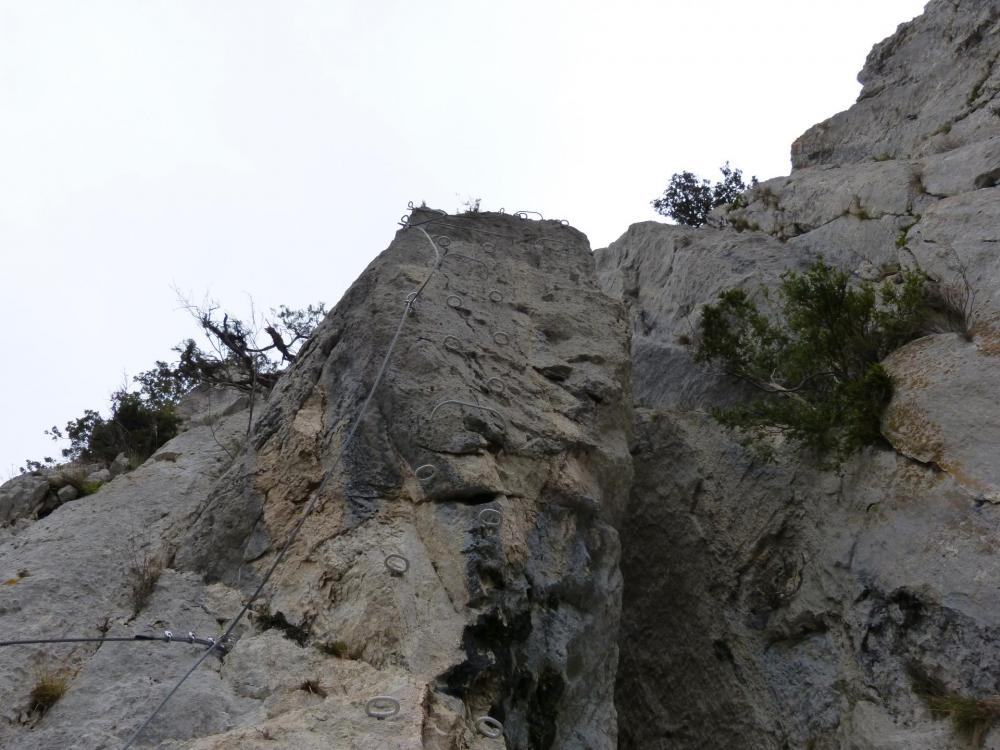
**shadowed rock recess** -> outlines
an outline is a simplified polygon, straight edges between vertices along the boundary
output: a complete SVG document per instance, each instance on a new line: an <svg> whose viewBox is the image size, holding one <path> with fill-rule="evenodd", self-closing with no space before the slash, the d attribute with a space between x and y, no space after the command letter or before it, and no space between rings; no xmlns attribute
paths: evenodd
<svg viewBox="0 0 1000 750"><path fill-rule="evenodd" d="M311 499L319 503L225 655L206 660L152 725L137 746L175 750L258 748L401 750L933 749L1000 748L1000 515L1000 0L932 0L922 15L876 46L860 74L864 89L856 106L812 128L793 144L793 173L755 186L741 207L719 208L700 230L645 221L593 254L585 237L572 227L489 212L450 216L420 208L328 316L256 414L247 439L247 398L202 388L186 398L186 429L137 470L119 474L93 494L78 498L42 471L0 487L0 632L3 638L221 632L259 583ZM826 471L787 448L775 464L761 465L706 414L745 395L739 385L693 363L691 344L703 309L722 289L774 287L785 270L806 268L819 256L859 279L892 280L904 269L919 268L941 288L965 292L965 319L942 315L940 331L899 348L884 361L896 388L881 425L885 441ZM0 649L0 748L119 748L193 661L197 647L177 642L17 647ZM397 328L407 299L427 278L354 441L344 445ZM31 695L42 677L64 680L65 693L45 711ZM135 603L136 567L161 571L147 602ZM366 714L367 700L391 696L400 711L383 721ZM502 737L489 737L476 727L485 715L502 723ZM979 715L963 727L948 720L951 705Z"/></svg>

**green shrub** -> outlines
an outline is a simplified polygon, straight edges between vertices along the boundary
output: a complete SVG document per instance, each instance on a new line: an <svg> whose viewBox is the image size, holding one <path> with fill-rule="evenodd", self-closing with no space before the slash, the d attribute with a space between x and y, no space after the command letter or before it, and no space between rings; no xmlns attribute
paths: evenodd
<svg viewBox="0 0 1000 750"><path fill-rule="evenodd" d="M720 169L724 179L713 186L708 179L700 179L694 174L688 171L673 174L663 195L650 203L659 214L672 218L682 225L697 227L705 223L711 210L717 206L730 204L739 207L746 207L746 201L742 194L751 187L758 185L757 177L753 177L749 186L743 182L741 169L732 168L727 161Z"/></svg>
<svg viewBox="0 0 1000 750"><path fill-rule="evenodd" d="M850 287L847 274L818 261L805 273L787 272L782 276L775 303L765 289L761 299L768 307L763 311L743 290L722 291L716 304L705 307L700 324L700 335L695 354L696 361L721 365L726 373L753 386L761 394L733 407L713 410L713 416L722 424L741 433L745 441L765 457L772 456L770 436L781 434L821 454L840 460L855 449L880 440L880 417L892 393L891 379L879 362L889 353L920 334L927 312L924 278L918 272L904 272L895 284L890 281L877 288L867 281Z"/></svg>
<svg viewBox="0 0 1000 750"><path fill-rule="evenodd" d="M153 368L134 376L132 389L124 386L112 394L108 418L93 408L86 410L81 417L69 421L63 429L54 426L45 432L55 440L69 440L69 447L62 450L63 457L70 460L112 462L120 452L127 455L130 468L134 468L176 435L181 422L174 408L183 395L199 384L230 387L252 392L273 387L283 364L292 362L326 313L323 302L300 309L292 309L282 305L266 320L254 317L247 323L220 311L217 305L209 304L200 308L183 301L196 319L209 344L208 350L203 350L191 339L174 348L179 358L173 365L159 360ZM54 459L47 457L42 461L27 460L21 472L37 471L55 464ZM75 485L82 495L97 489Z"/></svg>
<svg viewBox="0 0 1000 750"><path fill-rule="evenodd" d="M86 410L82 416L67 423L64 436L70 441L70 447L63 450L63 455L72 460L100 461L111 462L120 453L145 458L176 435L180 421L174 412L174 402L146 389L139 392L117 391L112 396L110 417L106 419L94 410ZM48 432L56 439L63 437L63 432L54 426Z"/></svg>

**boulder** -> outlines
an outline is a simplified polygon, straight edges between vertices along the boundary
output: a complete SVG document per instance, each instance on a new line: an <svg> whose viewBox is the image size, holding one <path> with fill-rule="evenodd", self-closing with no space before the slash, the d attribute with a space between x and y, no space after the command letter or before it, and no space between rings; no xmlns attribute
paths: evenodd
<svg viewBox="0 0 1000 750"><path fill-rule="evenodd" d="M112 473L106 468L101 468L88 474L84 481L89 484L94 485L100 485L109 482L112 478Z"/></svg>
<svg viewBox="0 0 1000 750"><path fill-rule="evenodd" d="M71 485L65 485L58 490L57 495L58 498L61 503L68 502L75 500L78 496L78 492L76 488Z"/></svg>
<svg viewBox="0 0 1000 750"><path fill-rule="evenodd" d="M123 453L119 453L107 468L112 477L118 476L127 472L130 468L130 463L128 457Z"/></svg>
<svg viewBox="0 0 1000 750"><path fill-rule="evenodd" d="M0 524L9 524L19 519L31 517L40 510L49 491L50 487L49 482L43 477L26 474L13 478L0 486Z"/></svg>

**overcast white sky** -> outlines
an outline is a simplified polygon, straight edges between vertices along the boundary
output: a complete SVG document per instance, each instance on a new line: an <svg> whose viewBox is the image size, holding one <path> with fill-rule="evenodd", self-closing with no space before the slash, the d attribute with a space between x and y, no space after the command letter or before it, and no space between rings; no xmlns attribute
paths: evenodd
<svg viewBox="0 0 1000 750"><path fill-rule="evenodd" d="M714 178L725 159L764 179L789 172L789 145L805 128L851 105L860 90L855 78L871 46L922 10L923 0L841 0L836 4L783 0L460 1L336 0L180 0L108 1L0 0L0 480L29 458L59 454L41 431L104 404L123 378L147 368L195 330L170 289L173 282L199 299L206 293L242 312L248 294L262 307L336 301L369 261L389 243L409 199L453 211L467 198L482 197L484 209L529 209L569 221L601 248L635 222L657 218L649 206L674 172L688 169Z"/></svg>

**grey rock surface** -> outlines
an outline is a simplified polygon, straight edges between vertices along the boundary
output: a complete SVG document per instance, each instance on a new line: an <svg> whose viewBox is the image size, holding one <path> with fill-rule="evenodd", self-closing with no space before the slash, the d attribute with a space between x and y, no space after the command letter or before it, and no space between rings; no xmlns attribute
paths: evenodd
<svg viewBox="0 0 1000 750"><path fill-rule="evenodd" d="M101 468L87 475L84 481L90 484L100 485L108 482L113 478L111 472L106 468Z"/></svg>
<svg viewBox="0 0 1000 750"><path fill-rule="evenodd" d="M50 488L48 482L45 478L31 475L22 475L13 478L0 486L0 524L9 524L15 521L33 516L42 507Z"/></svg>
<svg viewBox="0 0 1000 750"><path fill-rule="evenodd" d="M336 455L381 361L409 293L421 286L434 267L436 251L420 228L403 229L325 321L273 393L239 473L254 477L251 485L233 474L221 483L176 561L227 584L257 581L307 501L319 492L320 506L268 588L268 616L281 618L307 645L352 654L381 677L380 691L399 690L400 723L370 736L360 729L351 747L439 747L415 730L428 721L439 727L440 747L487 746L470 721L485 714L500 718L507 747L614 748L617 740L613 696L620 589L616 523L625 501L631 466L628 339L624 311L596 288L592 256L582 234L553 222L532 222L493 213L443 218L433 211L416 211L412 217L438 239L443 256L403 329L384 384L340 465ZM389 555L405 556L409 570L395 576L385 566ZM352 688L353 706L374 692L360 684ZM196 747L228 747L226 739Z"/></svg>
<svg viewBox="0 0 1000 750"><path fill-rule="evenodd" d="M178 577L169 568L181 529L185 529L230 459L215 444L208 426L187 431L168 444L172 461L150 461L85 498L63 505L0 545L0 579L7 579L0 600L0 630L5 638L74 637L159 632L163 630L214 632L239 599L234 591L226 601L207 600L196 577ZM156 648L135 644L68 644L64 645L5 647L0 653L4 665L0 673L0 746L7 748L113 748L123 743L123 736L138 726L167 681L176 678L192 654L179 645ZM174 737L224 729L231 715L212 707L228 701L205 669L163 723ZM168 565L147 608L135 617L130 592L133 566L147 556ZM40 674L57 673L69 678L66 695L43 717L31 712L29 695ZM245 431L245 415L236 415L213 426L218 434L231 436ZM186 581L184 589L163 588L176 580ZM151 734L153 740L165 733L161 727Z"/></svg>
<svg viewBox="0 0 1000 750"><path fill-rule="evenodd" d="M249 442L242 443L247 417L245 396L199 389L181 407L187 428L138 468L0 540L0 577L11 577L0 601L0 632L18 636L217 632L238 612L314 496L318 504L223 659L210 658L185 685L137 746L194 750L262 747L461 750L537 747L612 750L618 742L614 695L621 588L617 531L631 478L629 437L632 427L627 319L621 305L599 291L587 238L570 227L495 214L448 217L417 210L444 256L436 268L434 246L419 228L403 229L325 320L266 401L254 405L258 418ZM189 644L176 643L7 647L0 679L0 746L17 750L72 747L118 748L198 654ZM431 277L403 325L386 375L350 446L344 445L403 313L405 297ZM69 677L68 691L46 714L31 711L29 693L37 674L55 669ZM393 696L401 711L383 722L366 715L365 702L377 695ZM161 570L146 604L133 594L139 572ZM502 720L503 736L491 739L475 730L482 715Z"/></svg>
<svg viewBox="0 0 1000 750"><path fill-rule="evenodd" d="M924 337L893 353L885 362L895 384L895 395L884 417L883 433L897 450L915 460L935 467L951 476L979 502L1000 503L1000 464L997 460L997 447L1000 443L1000 411L997 407L997 396L1000 392L1000 365L995 354L955 333Z"/></svg>
<svg viewBox="0 0 1000 750"><path fill-rule="evenodd" d="M119 453L107 468L113 478L114 477L126 473L129 469L129 461L127 456L123 453Z"/></svg>
<svg viewBox="0 0 1000 750"><path fill-rule="evenodd" d="M78 492L76 488L71 485L65 485L60 487L56 494L60 503L68 502L74 500L78 497Z"/></svg>
<svg viewBox="0 0 1000 750"><path fill-rule="evenodd" d="M716 747L793 748L962 748L968 741L917 695L918 679L931 678L951 695L991 700L1000 694L998 646L997 448L1000 309L1000 192L994 185L1000 120L988 110L998 82L986 75L975 103L966 103L972 79L993 66L1000 43L997 3L930 2L926 13L875 48L861 77L866 86L858 105L809 131L793 148L796 171L751 189L744 207L716 209L710 226L695 230L649 222L635 225L596 258L603 287L628 307L633 329L633 393L639 410L634 448L635 479L621 532L625 587L617 694L621 748L651 750ZM740 385L691 361L700 310L724 288L773 288L787 269L800 269L819 256L858 279L889 280L903 267L923 270L942 302L935 333L900 348L885 361L896 387L882 426L887 443L865 450L833 472L788 449L775 465L760 465L706 415L712 406L729 404L745 395ZM952 121L953 144L932 132L940 118ZM984 747L1000 747L1000 731L983 736Z"/></svg>
<svg viewBox="0 0 1000 750"><path fill-rule="evenodd" d="M792 146L792 160L794 169L826 164L839 166L889 158L909 158L953 150L969 143L980 142L1000 134L1000 119L996 114L1000 84L1000 3L995 0L930 0L921 16L900 26L894 34L874 47L857 79L864 85L856 106L808 129Z"/></svg>
<svg viewBox="0 0 1000 750"><path fill-rule="evenodd" d="M454 217L420 208L329 315L266 400L255 394L250 438L248 394L199 387L179 408L186 429L134 472L75 466L80 478L103 469L100 491L58 507L72 488L58 471L0 486L0 632L6 637L219 631L240 611L312 501L317 504L226 653L201 665L137 746L176 750L290 747L356 750L692 750L696 748L961 750L969 741L917 694L926 681L967 700L1000 700L1000 474L995 453L1000 437L1000 105L998 0L931 0L924 14L875 47L860 76L865 88L856 106L811 129L793 145L794 172L755 186L741 207L720 207L700 230L644 221L595 255L575 228L485 212ZM890 281L904 268L924 272L940 306L932 330L885 359L896 388L881 425L886 442L865 448L831 471L784 445L775 464L762 465L708 417L708 409L744 398L743 386L692 361L701 310L727 288L758 292L821 257L859 280ZM189 643L9 647L0 650L0 748L118 748L193 660ZM44 715L31 710L30 689L41 673L66 675L68 692ZM380 694L398 700L400 712L381 722L365 714L366 701ZM395 352L362 420L357 417L392 342ZM492 740L475 730L482 715L503 721L503 736ZM982 725L982 747L1000 749L1000 728ZM152 571L152 594L142 602L135 584ZM423 288L399 329L406 298Z"/></svg>

